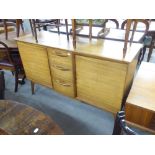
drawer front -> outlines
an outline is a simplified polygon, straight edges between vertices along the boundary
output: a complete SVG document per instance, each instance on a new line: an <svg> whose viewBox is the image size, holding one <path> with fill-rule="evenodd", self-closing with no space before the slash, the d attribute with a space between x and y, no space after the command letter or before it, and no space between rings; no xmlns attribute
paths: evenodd
<svg viewBox="0 0 155 155"><path fill-rule="evenodd" d="M53 78L53 81L54 89L59 92L65 95L70 97L74 97L74 91L73 86L71 82L68 82L58 78Z"/></svg>
<svg viewBox="0 0 155 155"><path fill-rule="evenodd" d="M23 63L24 69L26 73L27 78L32 81L49 87L52 87L52 82L49 65L48 61L47 52L46 48L39 46L38 46L31 44L26 43L18 42L18 46L20 55Z"/></svg>
<svg viewBox="0 0 155 155"><path fill-rule="evenodd" d="M76 56L76 67L77 97L81 100L86 101L95 106L98 107L102 108L115 113L120 109L123 93L125 81L126 72L126 68L125 64L122 64L114 62L92 58L88 58L83 56Z"/></svg>
<svg viewBox="0 0 155 155"><path fill-rule="evenodd" d="M47 48L49 57L50 64L54 64L63 66L71 69L72 67L72 58L71 53L63 50L60 50L51 48Z"/></svg>
<svg viewBox="0 0 155 155"><path fill-rule="evenodd" d="M52 74L53 80L52 78L54 89L57 91L65 95L72 97L74 97L73 75L72 64L72 57L71 53L63 50L60 50L52 48L47 48L48 52L50 67Z"/></svg>
<svg viewBox="0 0 155 155"><path fill-rule="evenodd" d="M60 78L66 81L71 82L73 81L73 75L72 70L66 67L63 67L59 65L52 64L51 66L50 64L50 67L52 72L53 78Z"/></svg>

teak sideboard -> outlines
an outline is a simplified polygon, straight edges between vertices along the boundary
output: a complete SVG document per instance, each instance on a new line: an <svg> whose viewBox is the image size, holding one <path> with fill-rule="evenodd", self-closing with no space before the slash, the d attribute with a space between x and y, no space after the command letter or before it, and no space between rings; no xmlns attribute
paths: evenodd
<svg viewBox="0 0 155 155"><path fill-rule="evenodd" d="M121 105L123 98L131 84L136 68L137 61L140 49L143 45L134 43L129 47L125 58L123 60L123 47L124 43L117 41L112 41L100 39L95 39L89 40L89 38L83 38L77 37L77 42L76 49L73 48L72 41L72 37L70 37L70 41L67 41L66 36L62 34L60 35L48 32L42 31L38 33L38 43L36 43L34 38L31 34L17 38L16 38L18 47L25 71L27 78L34 83L40 84L46 86L55 90L67 96L72 97L90 104L99 108L107 110L113 113L115 113L120 110Z"/></svg>

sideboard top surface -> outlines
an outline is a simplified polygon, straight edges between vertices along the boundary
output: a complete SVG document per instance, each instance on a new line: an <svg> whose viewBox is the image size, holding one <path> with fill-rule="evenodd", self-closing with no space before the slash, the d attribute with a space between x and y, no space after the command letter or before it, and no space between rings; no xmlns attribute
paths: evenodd
<svg viewBox="0 0 155 155"><path fill-rule="evenodd" d="M94 57L97 57L105 59L110 59L114 61L120 61L123 63L130 63L135 57L139 51L142 46L142 44L136 43L132 43L130 47L128 44L128 49L125 57L123 60L123 52L124 42L118 41L107 40L99 39L93 39L89 40L89 38L81 37L76 37L76 49L74 49L72 40L72 36L71 35L68 42L67 37L67 36L63 34L58 35L57 33L53 33L45 31L42 31L38 32L38 43L36 43L35 38L31 35L33 34L28 34L24 36L18 37L20 38L14 38L18 41L39 45L43 46L56 48L66 50L71 52L75 52L77 54L83 55L82 54Z"/></svg>
<svg viewBox="0 0 155 155"><path fill-rule="evenodd" d="M142 62L142 63L139 69L132 86L131 90L127 99L126 103L129 104L143 108L150 110L154 112L155 112L155 94L154 96L155 88L155 64L153 63Z"/></svg>

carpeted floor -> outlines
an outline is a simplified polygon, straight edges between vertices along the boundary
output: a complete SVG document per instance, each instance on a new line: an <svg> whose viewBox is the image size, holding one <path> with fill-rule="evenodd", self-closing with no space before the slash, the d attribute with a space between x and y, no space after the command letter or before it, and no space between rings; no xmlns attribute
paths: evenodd
<svg viewBox="0 0 155 155"><path fill-rule="evenodd" d="M11 73L9 72L5 72L5 82L6 84L5 99L8 99L18 101L27 104L36 108L48 115L52 117L54 121L56 121L64 131L65 134L80 134L84 135L91 134L104 134L104 135L112 133L114 121L113 116L111 113L101 110L89 105L70 98L66 97L47 88L42 86L36 85L36 91L35 95L31 95L31 91L30 82L26 79L26 84L21 86L20 84L19 88L18 93L14 93L14 78L13 78Z"/></svg>

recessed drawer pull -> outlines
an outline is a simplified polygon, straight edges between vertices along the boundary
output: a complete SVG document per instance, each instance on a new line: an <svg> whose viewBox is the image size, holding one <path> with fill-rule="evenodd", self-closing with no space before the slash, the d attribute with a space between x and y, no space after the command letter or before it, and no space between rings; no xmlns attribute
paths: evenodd
<svg viewBox="0 0 155 155"><path fill-rule="evenodd" d="M55 68L63 71L70 71L70 69L69 68L65 68L61 66L55 65L51 65Z"/></svg>
<svg viewBox="0 0 155 155"><path fill-rule="evenodd" d="M63 83L58 80L56 80L54 81L60 85L68 87L71 87L71 84L67 83Z"/></svg>
<svg viewBox="0 0 155 155"><path fill-rule="evenodd" d="M71 54L66 52L65 54L64 54L60 52L55 52L56 55L62 57L69 57L70 55Z"/></svg>

